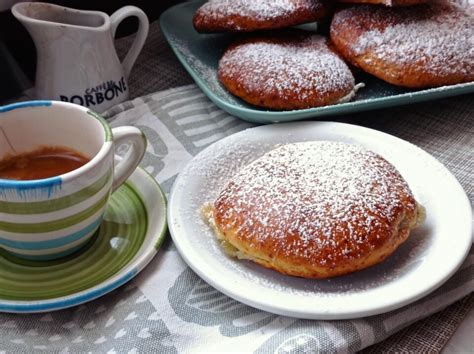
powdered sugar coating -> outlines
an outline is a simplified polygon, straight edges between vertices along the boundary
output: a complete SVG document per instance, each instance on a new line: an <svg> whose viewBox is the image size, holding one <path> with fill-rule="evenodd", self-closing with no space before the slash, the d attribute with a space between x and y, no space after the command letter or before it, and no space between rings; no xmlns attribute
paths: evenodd
<svg viewBox="0 0 474 354"><path fill-rule="evenodd" d="M393 166L377 154L349 144L323 141L288 144L273 150L244 168L229 182L216 199L214 217L222 232L234 232L248 243L250 248L261 249L277 258L293 259L296 263L307 262L320 266L332 268L348 262L366 257L373 251L391 242L399 223L407 216L411 223L416 217L416 202L406 182Z"/></svg>
<svg viewBox="0 0 474 354"><path fill-rule="evenodd" d="M449 0L453 3L457 5L462 8L472 16L474 16L474 0Z"/></svg>
<svg viewBox="0 0 474 354"><path fill-rule="evenodd" d="M268 38L262 37L242 41L229 48L219 62L219 78L228 89L250 103L271 108L306 108L334 103L354 90L354 78L349 68L335 53L330 50L324 37L317 35L303 35L305 36L275 37ZM273 107L264 100L278 101L280 106ZM238 92L228 86L234 84ZM262 102L258 101L261 96Z"/></svg>
<svg viewBox="0 0 474 354"><path fill-rule="evenodd" d="M319 0L214 0L210 0L198 9L193 22L198 30L211 31L231 30L232 31L251 31L259 29L268 29L281 28L307 22L314 21L322 17L326 13L324 4Z"/></svg>
<svg viewBox="0 0 474 354"><path fill-rule="evenodd" d="M455 5L446 3L435 3L431 5L392 9L388 9L371 6L355 6L341 11L335 16L332 27L337 28L345 22L352 21L357 22L360 33L349 45L355 57L371 52L371 57L386 63L392 63L405 67L407 72L418 66L423 72L434 76L445 77L452 75L459 75L472 76L474 72L474 17L467 11Z"/></svg>
<svg viewBox="0 0 474 354"><path fill-rule="evenodd" d="M252 0L210 0L202 6L202 10L209 12L218 17L224 17L238 15L243 16L247 16L264 20L273 19L277 17L290 15L291 13L299 8L303 7L315 10L320 6L318 1L284 0L262 0L258 1Z"/></svg>
<svg viewBox="0 0 474 354"><path fill-rule="evenodd" d="M364 3L377 4L381 4L387 6L403 6L412 5L427 2L431 0L338 0L342 2L357 3Z"/></svg>

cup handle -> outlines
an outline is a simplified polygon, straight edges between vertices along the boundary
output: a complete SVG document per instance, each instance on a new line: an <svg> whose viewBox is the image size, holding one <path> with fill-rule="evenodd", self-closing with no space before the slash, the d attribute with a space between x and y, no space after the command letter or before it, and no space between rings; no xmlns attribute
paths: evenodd
<svg viewBox="0 0 474 354"><path fill-rule="evenodd" d="M149 28L149 22L145 13L137 7L133 6L125 6L116 11L110 16L112 37L115 38L116 31L118 26L125 18L133 16L137 17L139 22L139 27L135 38L131 46L122 63L125 75L127 79L136 60L139 54L142 49L148 34Z"/></svg>
<svg viewBox="0 0 474 354"><path fill-rule="evenodd" d="M112 187L112 192L122 185L126 180L134 171L137 167L142 159L146 149L147 140L143 133L137 128L128 126L113 128L112 131L115 149L123 144L129 144L131 145L125 155L114 167L114 175Z"/></svg>

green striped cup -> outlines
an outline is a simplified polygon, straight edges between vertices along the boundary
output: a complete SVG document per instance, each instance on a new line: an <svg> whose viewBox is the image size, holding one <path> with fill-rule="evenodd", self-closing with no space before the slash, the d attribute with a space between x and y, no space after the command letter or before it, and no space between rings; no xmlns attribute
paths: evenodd
<svg viewBox="0 0 474 354"><path fill-rule="evenodd" d="M111 129L103 118L81 106L65 102L49 101L30 101L0 107L0 159L6 155L30 151L39 146L52 145L68 147L80 152L91 159L88 163L73 171L50 178L35 180L12 180L0 179L0 247L19 257L38 260L49 260L67 255L77 250L91 238L100 225L111 192L117 189L133 172L141 160L146 148L146 139L139 129L132 127L122 127ZM115 147L125 144L130 146L124 157L114 166Z"/></svg>

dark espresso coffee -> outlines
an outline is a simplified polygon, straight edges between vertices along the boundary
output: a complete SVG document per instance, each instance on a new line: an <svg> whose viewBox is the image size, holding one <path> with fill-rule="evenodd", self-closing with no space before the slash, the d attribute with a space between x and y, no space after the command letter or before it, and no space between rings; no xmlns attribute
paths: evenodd
<svg viewBox="0 0 474 354"><path fill-rule="evenodd" d="M25 153L14 155L9 155L0 161L0 179L26 180L30 180L47 178L57 176L74 170L86 164L91 160L78 152L72 149L60 146L45 146Z"/></svg>

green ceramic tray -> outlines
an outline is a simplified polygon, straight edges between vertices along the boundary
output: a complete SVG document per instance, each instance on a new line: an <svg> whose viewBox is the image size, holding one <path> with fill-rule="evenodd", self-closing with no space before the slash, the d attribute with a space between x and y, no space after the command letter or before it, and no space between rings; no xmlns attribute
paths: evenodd
<svg viewBox="0 0 474 354"><path fill-rule="evenodd" d="M193 29L192 22L192 17L197 8L205 2L201 0L179 4L166 10L160 18L160 25L163 33L179 60L205 94L219 107L231 114L242 119L255 123L268 123L283 122L370 110L426 101L468 93L474 92L474 83L469 83L424 90L409 90L388 84L369 75L362 73L356 76L356 83L364 82L366 86L358 91L357 95L351 102L316 108L288 111L270 111L250 105L228 93L217 79L217 72L218 62L227 47L236 35L230 34L200 34Z"/></svg>

